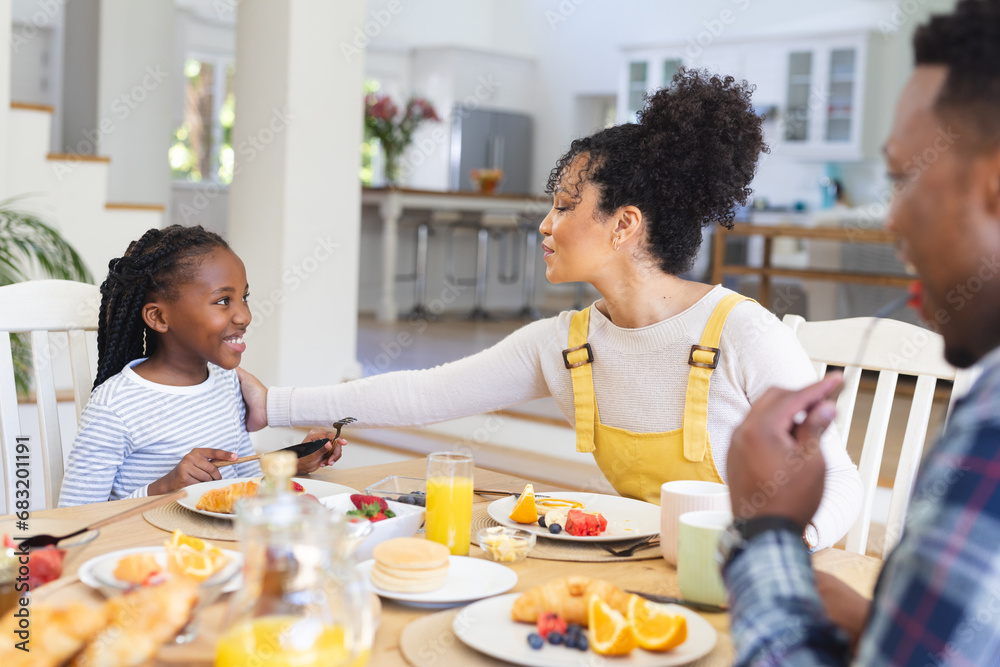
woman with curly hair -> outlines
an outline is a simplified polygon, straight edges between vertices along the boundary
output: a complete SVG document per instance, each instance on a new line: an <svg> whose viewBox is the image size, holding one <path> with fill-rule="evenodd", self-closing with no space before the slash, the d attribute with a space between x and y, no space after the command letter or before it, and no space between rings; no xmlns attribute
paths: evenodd
<svg viewBox="0 0 1000 667"><path fill-rule="evenodd" d="M552 395L576 431L578 452L592 453L604 475L620 494L658 504L661 483L682 478L725 482L728 442L755 399L771 386L799 388L816 380L815 372L793 333L760 305L722 287L688 281L678 277L692 265L701 243L703 227L717 223L731 227L734 206L746 203L759 154L765 150L760 119L752 110L750 84L683 69L669 87L649 97L637 123L615 126L574 142L549 175L547 191L553 195L553 207L541 224L546 275L553 283L587 281L604 296L589 308L530 323L491 348L470 357L428 370L395 372L330 387L266 389L247 375L242 384L249 409L248 427L314 424L353 414L367 427L414 426L488 412ZM824 502L804 537L813 549L832 545L849 530L860 506L861 482L856 468L832 432L821 443L828 467Z"/></svg>

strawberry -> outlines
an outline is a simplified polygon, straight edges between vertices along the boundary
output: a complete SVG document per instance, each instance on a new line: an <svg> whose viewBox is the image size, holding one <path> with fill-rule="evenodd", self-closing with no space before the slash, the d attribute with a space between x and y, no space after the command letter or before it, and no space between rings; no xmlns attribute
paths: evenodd
<svg viewBox="0 0 1000 667"><path fill-rule="evenodd" d="M350 499L357 509L362 510L364 505L376 503L383 512L388 509L387 502L382 498L376 496L359 494L351 494Z"/></svg>
<svg viewBox="0 0 1000 667"><path fill-rule="evenodd" d="M549 634L553 632L557 632L561 634L565 634L567 627L567 622L558 614L551 612L544 612L537 618L536 626L539 634L543 639L547 639Z"/></svg>
<svg viewBox="0 0 1000 667"><path fill-rule="evenodd" d="M299 483L293 480L291 483L293 492L301 494L305 492L304 487Z"/></svg>

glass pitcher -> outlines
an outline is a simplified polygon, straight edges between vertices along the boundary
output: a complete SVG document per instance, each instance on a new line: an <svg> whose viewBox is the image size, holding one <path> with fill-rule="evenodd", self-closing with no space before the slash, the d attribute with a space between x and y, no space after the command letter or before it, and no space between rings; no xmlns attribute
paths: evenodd
<svg viewBox="0 0 1000 667"><path fill-rule="evenodd" d="M276 467L264 459L261 464L269 480L263 495L241 501L237 508L236 530L244 553L244 583L231 602L223 632L216 647L216 667L256 665L263 667L362 667L367 663L374 635L376 611L369 591L354 567L352 553L371 530L370 522L351 522L348 517L335 515L314 500L289 493L287 482L295 468L293 454L291 464Z"/></svg>

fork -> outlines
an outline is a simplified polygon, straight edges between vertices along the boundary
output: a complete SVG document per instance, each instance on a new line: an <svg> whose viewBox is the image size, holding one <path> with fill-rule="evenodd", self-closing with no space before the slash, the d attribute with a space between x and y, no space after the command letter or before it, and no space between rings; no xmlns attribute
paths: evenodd
<svg viewBox="0 0 1000 667"><path fill-rule="evenodd" d="M618 557L631 557L636 551L660 545L658 535L654 535L643 538L637 542L625 548L616 550L606 543L600 542L596 544L613 556Z"/></svg>
<svg viewBox="0 0 1000 667"><path fill-rule="evenodd" d="M336 428L336 436L332 439L335 445L341 434L341 430L343 426L356 422L358 420L352 417L348 417L339 420L333 423L332 427ZM322 459L325 463L332 455L336 447L330 449L326 456Z"/></svg>

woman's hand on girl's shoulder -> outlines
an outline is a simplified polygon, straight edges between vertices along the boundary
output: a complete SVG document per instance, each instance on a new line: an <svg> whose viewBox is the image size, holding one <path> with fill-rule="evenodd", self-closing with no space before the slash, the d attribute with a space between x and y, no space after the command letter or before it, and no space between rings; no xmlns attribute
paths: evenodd
<svg viewBox="0 0 1000 667"><path fill-rule="evenodd" d="M240 384L241 391L246 408L246 418L245 423L247 432L252 432L260 430L268 425L266 412L267 398L267 387L253 375L240 367L235 367Z"/></svg>

